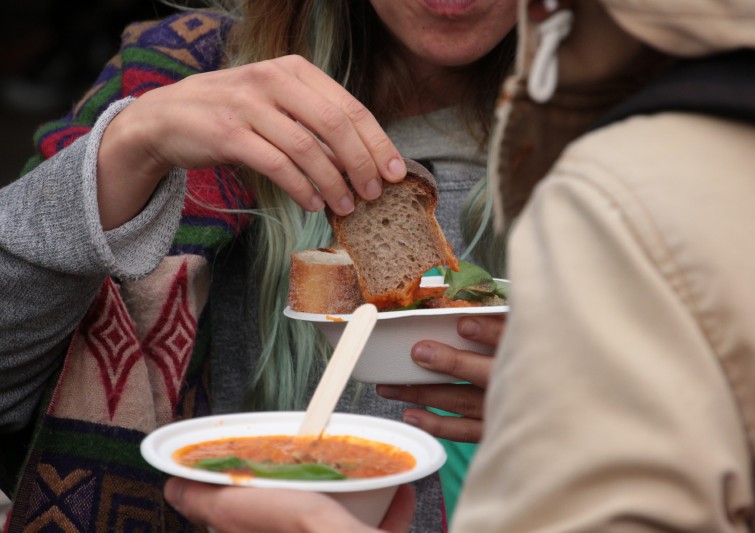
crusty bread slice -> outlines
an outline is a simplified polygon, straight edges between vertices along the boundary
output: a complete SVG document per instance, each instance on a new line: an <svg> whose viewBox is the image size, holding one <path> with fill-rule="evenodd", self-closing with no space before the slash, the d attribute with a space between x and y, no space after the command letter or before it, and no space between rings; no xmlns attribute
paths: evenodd
<svg viewBox="0 0 755 533"><path fill-rule="evenodd" d="M437 187L434 177L427 169L415 161L406 159L407 177L402 181L393 185L385 181L382 195L376 200L366 201L355 195L355 209L349 216L338 216L327 209L328 219L338 242L350 255L355 267L364 299L383 310L411 304L415 299L414 294L425 272L437 266L445 266L458 271L458 261L435 217L435 209L438 199Z"/></svg>
<svg viewBox="0 0 755 533"><path fill-rule="evenodd" d="M322 314L349 314L364 302L353 262L344 249L319 248L295 252L291 256L290 279L288 301L289 306L295 311Z"/></svg>

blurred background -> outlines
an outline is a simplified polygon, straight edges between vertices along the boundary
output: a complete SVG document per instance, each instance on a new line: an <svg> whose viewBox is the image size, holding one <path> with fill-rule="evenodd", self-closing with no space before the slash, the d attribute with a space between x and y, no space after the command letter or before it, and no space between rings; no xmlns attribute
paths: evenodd
<svg viewBox="0 0 755 533"><path fill-rule="evenodd" d="M118 51L120 33L129 22L163 17L175 12L175 8L156 0L3 0L3 15L0 19L0 187L17 178L25 162L34 152L32 137L37 127L47 121L62 116L95 80L105 62ZM7 499L0 491L0 531L9 505ZM198 1L180 1L187 5L198 5Z"/></svg>
<svg viewBox="0 0 755 533"><path fill-rule="evenodd" d="M62 116L94 81L103 65L118 49L120 33L129 22L158 18L173 13L175 9L158 0L3 0L3 15L0 19L0 187L18 176L25 162L33 153L32 135L37 127L48 120Z"/></svg>

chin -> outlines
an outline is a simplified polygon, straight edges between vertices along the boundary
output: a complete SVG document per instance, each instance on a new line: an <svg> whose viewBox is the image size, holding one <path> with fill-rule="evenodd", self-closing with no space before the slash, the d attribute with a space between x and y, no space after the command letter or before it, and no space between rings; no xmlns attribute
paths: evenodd
<svg viewBox="0 0 755 533"><path fill-rule="evenodd" d="M481 49L478 47L471 47L469 50L462 47L447 46L442 49L426 50L423 55L426 61L442 67L462 67L478 61L494 48L494 46L489 48Z"/></svg>

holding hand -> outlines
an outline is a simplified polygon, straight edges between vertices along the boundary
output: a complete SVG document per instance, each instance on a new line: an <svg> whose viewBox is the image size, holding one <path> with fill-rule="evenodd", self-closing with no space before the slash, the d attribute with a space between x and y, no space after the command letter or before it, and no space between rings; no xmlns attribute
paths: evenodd
<svg viewBox="0 0 755 533"><path fill-rule="evenodd" d="M256 531L275 532L324 532L345 531L357 533L377 532L358 520L334 500L322 493L277 489L217 486L172 477L167 483L164 492L166 500L179 512L195 524L211 526L218 533L228 533ZM410 485L401 485L398 489L381 527L383 531L401 533L408 531L412 520L416 499L414 488Z"/></svg>
<svg viewBox="0 0 755 533"><path fill-rule="evenodd" d="M404 421L427 431L437 437L460 442L478 442L482 438L484 398L492 367L492 357L479 353L459 350L445 344L427 340L417 343L412 350L412 359L419 365L426 369L451 375L466 383L461 384L413 385L406 386L388 385L377 385L377 393L383 397L432 407L456 414L461 417L442 416L417 407L404 411ZM460 318L457 329L461 336L477 342L496 346L504 329L505 319L501 317L486 316Z"/></svg>

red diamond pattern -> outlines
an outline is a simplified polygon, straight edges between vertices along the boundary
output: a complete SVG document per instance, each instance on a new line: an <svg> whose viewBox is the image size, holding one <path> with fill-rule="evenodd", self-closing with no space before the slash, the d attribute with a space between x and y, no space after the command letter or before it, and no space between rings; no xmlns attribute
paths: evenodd
<svg viewBox="0 0 755 533"><path fill-rule="evenodd" d="M83 321L81 327L87 347L97 362L111 420L115 413L130 372L136 362L143 357L133 324L121 299L116 284L108 277Z"/></svg>
<svg viewBox="0 0 755 533"><path fill-rule="evenodd" d="M159 318L142 343L143 348L146 354L155 364L161 373L172 408L175 411L183 378L192 354L197 326L196 320L189 310L187 264L183 262L174 280Z"/></svg>

